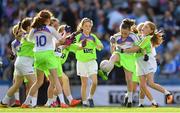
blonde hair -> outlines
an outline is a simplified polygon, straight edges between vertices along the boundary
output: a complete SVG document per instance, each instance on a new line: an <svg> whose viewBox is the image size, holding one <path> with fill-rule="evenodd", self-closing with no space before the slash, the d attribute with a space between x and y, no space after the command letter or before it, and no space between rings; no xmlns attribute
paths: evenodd
<svg viewBox="0 0 180 113"><path fill-rule="evenodd" d="M54 22L58 22L59 24L59 22L58 18L52 17L51 18L50 24L51 26Z"/></svg>
<svg viewBox="0 0 180 113"><path fill-rule="evenodd" d="M136 28L137 28L138 34L142 34L141 33L142 28L144 25L143 21L142 23L138 24Z"/></svg>
<svg viewBox="0 0 180 113"><path fill-rule="evenodd" d="M64 31L66 25L60 25L58 29L58 32L61 33Z"/></svg>
<svg viewBox="0 0 180 113"><path fill-rule="evenodd" d="M16 34L18 30L19 24L17 24L13 26L12 29L12 34L15 38L16 36Z"/></svg>
<svg viewBox="0 0 180 113"><path fill-rule="evenodd" d="M90 22L93 27L93 21L91 19L87 18L83 18L79 24L77 28L77 31L81 31L82 29L83 24L86 22Z"/></svg>
<svg viewBox="0 0 180 113"><path fill-rule="evenodd" d="M153 32L148 35L151 35L152 36L151 41L153 47L156 47L160 45L163 41L163 32L161 31L157 31L156 26L153 22L147 21L143 24L147 24Z"/></svg>

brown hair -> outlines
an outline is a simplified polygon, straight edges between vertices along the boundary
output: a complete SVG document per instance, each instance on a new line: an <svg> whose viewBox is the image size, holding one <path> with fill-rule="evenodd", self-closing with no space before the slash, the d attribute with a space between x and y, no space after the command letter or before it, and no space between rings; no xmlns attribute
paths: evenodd
<svg viewBox="0 0 180 113"><path fill-rule="evenodd" d="M93 21L91 19L87 18L83 18L79 24L77 28L77 31L81 31L82 29L83 24L86 22L90 22L93 27Z"/></svg>
<svg viewBox="0 0 180 113"><path fill-rule="evenodd" d="M24 18L22 21L22 22L21 26L22 30L27 31L27 29L31 24L32 18L26 17L28 18Z"/></svg>
<svg viewBox="0 0 180 113"><path fill-rule="evenodd" d="M148 25L153 32L148 35L151 35L152 36L151 41L153 47L156 47L160 45L163 41L163 32L161 31L157 31L156 29L156 25L152 22L148 21L144 22Z"/></svg>
<svg viewBox="0 0 180 113"><path fill-rule="evenodd" d="M38 28L44 26L45 26L45 22L46 22L48 18L49 20L52 16L52 13L48 10L41 10L34 18L32 23L32 27L34 28Z"/></svg>
<svg viewBox="0 0 180 113"><path fill-rule="evenodd" d="M139 34L141 32L142 28L144 25L144 23L139 23L136 28Z"/></svg>
<svg viewBox="0 0 180 113"><path fill-rule="evenodd" d="M131 28L134 24L135 26L135 20L126 18L125 20L124 18L120 26L120 30L122 28L123 29L127 29L131 30Z"/></svg>

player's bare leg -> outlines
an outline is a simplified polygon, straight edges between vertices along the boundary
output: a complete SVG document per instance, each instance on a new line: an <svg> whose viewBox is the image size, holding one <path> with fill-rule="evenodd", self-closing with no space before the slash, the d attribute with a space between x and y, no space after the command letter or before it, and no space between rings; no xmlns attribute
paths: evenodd
<svg viewBox="0 0 180 113"><path fill-rule="evenodd" d="M10 100L14 95L15 93L19 88L22 84L23 82L23 76L19 76L17 75L15 76L14 77L14 82L12 86L11 86L7 92L7 93L3 99L1 103L1 104L7 106L5 105L10 105Z"/></svg>
<svg viewBox="0 0 180 113"><path fill-rule="evenodd" d="M81 76L81 91L82 103L84 107L85 107L89 106L87 104L87 95L86 97L87 84L88 78L86 77Z"/></svg>
<svg viewBox="0 0 180 113"><path fill-rule="evenodd" d="M90 107L94 107L93 96L94 94L98 83L97 76L95 73L94 75L90 76L90 77L92 81L90 92L88 99L90 106Z"/></svg>
<svg viewBox="0 0 180 113"><path fill-rule="evenodd" d="M28 87L30 87L30 89L35 82L36 80L36 78L34 74L30 74L32 75L27 75L26 78L28 81ZM31 104L33 108L34 107L37 105L37 99L38 91L35 91L37 92L33 95ZM29 90L29 89L28 88L28 90Z"/></svg>
<svg viewBox="0 0 180 113"><path fill-rule="evenodd" d="M25 101L22 105L21 107L24 108L28 108L30 104L30 102L31 102L33 97L37 92L39 88L40 88L44 81L44 72L38 69L36 70L37 76L36 82L32 85L32 88L31 86L30 90L27 96Z"/></svg>
<svg viewBox="0 0 180 113"><path fill-rule="evenodd" d="M124 68L125 76L127 84L127 90L128 102L126 106L128 107L132 107L132 95L133 91L132 93L133 89L132 78L132 72L130 72Z"/></svg>
<svg viewBox="0 0 180 113"><path fill-rule="evenodd" d="M142 93L146 93L145 94L150 101L151 101L153 106L155 107L159 107L158 106L156 102L153 98L151 94L147 88L146 80L146 76L148 75L142 75L144 76L140 76L140 89L144 92Z"/></svg>
<svg viewBox="0 0 180 113"><path fill-rule="evenodd" d="M80 103L82 101L80 100L73 99L72 95L71 94L70 85L68 76L64 73L63 74L61 78L59 76L59 80L62 85L63 89L63 91L65 95L69 102L69 105L73 107L74 107Z"/></svg>
<svg viewBox="0 0 180 113"><path fill-rule="evenodd" d="M166 95L166 101L169 105L170 104L173 102L173 95L168 91L160 85L154 82L153 76L154 78L153 74L149 74L147 77L147 81L149 86L154 89L163 93Z"/></svg>
<svg viewBox="0 0 180 113"><path fill-rule="evenodd" d="M58 96L61 102L61 107L63 108L65 108L70 107L65 103L64 99L64 96L62 91L62 87L58 79L57 70L55 69L51 69L50 72L53 77L55 85L55 87L58 93Z"/></svg>

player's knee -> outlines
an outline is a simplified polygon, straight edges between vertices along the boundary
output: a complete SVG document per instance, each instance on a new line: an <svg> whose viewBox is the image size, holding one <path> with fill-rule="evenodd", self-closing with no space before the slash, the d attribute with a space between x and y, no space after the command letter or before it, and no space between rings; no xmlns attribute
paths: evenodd
<svg viewBox="0 0 180 113"><path fill-rule="evenodd" d="M144 84L140 84L140 88L144 90L145 88L146 90L146 85Z"/></svg>
<svg viewBox="0 0 180 113"><path fill-rule="evenodd" d="M149 81L147 82L148 86L153 87L154 85L155 84L151 81Z"/></svg>
<svg viewBox="0 0 180 113"><path fill-rule="evenodd" d="M110 59L110 61L114 62L119 61L119 56L117 54L113 54Z"/></svg>
<svg viewBox="0 0 180 113"><path fill-rule="evenodd" d="M49 86L52 87L56 84L55 83L50 81L49 82Z"/></svg>
<svg viewBox="0 0 180 113"><path fill-rule="evenodd" d="M14 84L13 87L15 89L17 89L21 86L18 84Z"/></svg>
<svg viewBox="0 0 180 113"><path fill-rule="evenodd" d="M42 86L43 82L44 81L37 81L36 80L35 85L39 88Z"/></svg>
<svg viewBox="0 0 180 113"><path fill-rule="evenodd" d="M63 82L69 82L69 78L67 76L63 76Z"/></svg>
<svg viewBox="0 0 180 113"><path fill-rule="evenodd" d="M132 82L132 79L130 77L126 77L126 81L128 84Z"/></svg>
<svg viewBox="0 0 180 113"><path fill-rule="evenodd" d="M93 86L97 86L98 82L97 81L93 81L92 84Z"/></svg>
<svg viewBox="0 0 180 113"><path fill-rule="evenodd" d="M83 82L82 81L81 86L86 88L87 87L87 83Z"/></svg>

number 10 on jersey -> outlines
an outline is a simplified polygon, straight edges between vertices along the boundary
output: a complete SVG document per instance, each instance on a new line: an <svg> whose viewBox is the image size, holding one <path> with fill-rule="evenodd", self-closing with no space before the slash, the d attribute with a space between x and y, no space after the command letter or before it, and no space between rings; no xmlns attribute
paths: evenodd
<svg viewBox="0 0 180 113"><path fill-rule="evenodd" d="M45 46L46 44L46 36L44 35L40 35L42 36L36 36L36 43L37 47L41 46Z"/></svg>

